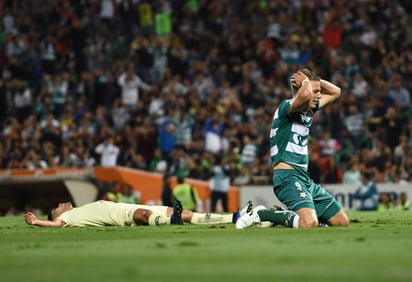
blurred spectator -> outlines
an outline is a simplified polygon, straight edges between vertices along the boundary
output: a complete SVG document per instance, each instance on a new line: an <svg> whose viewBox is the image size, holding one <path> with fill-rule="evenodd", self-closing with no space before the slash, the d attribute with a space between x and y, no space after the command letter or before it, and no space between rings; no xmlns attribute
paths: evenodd
<svg viewBox="0 0 412 282"><path fill-rule="evenodd" d="M122 103L128 108L130 112L134 112L137 103L140 97L139 88L141 88L147 91L151 89L150 85L145 83L140 77L135 74L134 68L133 64L130 63L125 66L124 72L118 77L118 83L121 88L121 93Z"/></svg>
<svg viewBox="0 0 412 282"><path fill-rule="evenodd" d="M227 197L231 182L228 169L228 165L221 154L216 156L212 168L210 182L210 188L212 193L211 196L211 211L215 213L218 209L219 200L224 212L228 212L228 199Z"/></svg>
<svg viewBox="0 0 412 282"><path fill-rule="evenodd" d="M103 195L102 199L105 200L115 202L119 202L119 201L123 196L123 185L119 182L115 183L114 183L110 191L106 192L107 193Z"/></svg>
<svg viewBox="0 0 412 282"><path fill-rule="evenodd" d="M140 199L139 200L138 193L136 192L134 192L132 187L128 185L125 185L123 188L123 194L118 198L118 202L123 203L134 204L138 204Z"/></svg>
<svg viewBox="0 0 412 282"><path fill-rule="evenodd" d="M40 155L36 152L34 150L30 150L26 156L23 160L24 167L22 168L26 168L31 170L38 169L44 169L48 168L48 165L46 161L42 159Z"/></svg>
<svg viewBox="0 0 412 282"><path fill-rule="evenodd" d="M171 175L168 173L164 173L163 176L163 182L161 194L162 205L171 207L173 206L172 197L172 192L171 179Z"/></svg>
<svg viewBox="0 0 412 282"><path fill-rule="evenodd" d="M353 198L360 201L359 205L357 209L363 211L367 211L376 210L378 209L378 205L379 195L375 183L374 183L372 174L368 173L362 173L361 181L361 185L356 190Z"/></svg>
<svg viewBox="0 0 412 282"><path fill-rule="evenodd" d="M401 192L399 197L399 201L398 201L396 206L395 209L401 211L411 211L411 208L412 206L409 200L408 201L408 196L406 192Z"/></svg>
<svg viewBox="0 0 412 282"><path fill-rule="evenodd" d="M322 182L320 183L342 183L343 173L342 169L336 165L336 160L332 157L327 157L329 158L324 158L321 162L322 179L321 177Z"/></svg>
<svg viewBox="0 0 412 282"><path fill-rule="evenodd" d="M406 173L401 167L396 165L392 165L388 176L388 183L396 184L401 185L408 185L408 181L405 179L408 179L408 175Z"/></svg>
<svg viewBox="0 0 412 282"><path fill-rule="evenodd" d="M205 130L205 149L215 154L221 153L223 151L222 144L223 128L223 124L216 120L208 119L207 121L206 119Z"/></svg>
<svg viewBox="0 0 412 282"><path fill-rule="evenodd" d="M116 99L112 108L112 116L115 130L120 130L126 123L129 120L130 116L130 112L128 108L124 105L121 99Z"/></svg>
<svg viewBox="0 0 412 282"><path fill-rule="evenodd" d="M390 88L388 92L388 96L395 102L395 106L398 111L401 112L406 110L411 104L411 99L409 90L403 86L402 77L400 74L394 74L392 77L391 83L392 83Z"/></svg>
<svg viewBox="0 0 412 282"><path fill-rule="evenodd" d="M347 184L352 184L357 186L361 185L362 180L361 175L362 175L361 170L361 164L359 163L359 159L358 155L353 155L348 166L348 169L344 171L342 183ZM364 174L368 176L370 175L366 172L362 174Z"/></svg>
<svg viewBox="0 0 412 282"><path fill-rule="evenodd" d="M241 160L243 164L249 168L252 168L252 166L255 160L259 154L259 146L257 140L257 138L252 134L244 134L243 137L243 146L241 152Z"/></svg>
<svg viewBox="0 0 412 282"><path fill-rule="evenodd" d="M408 155L409 152L412 152L412 145L411 147L408 143L408 137L406 134L402 133L399 137L399 143L394 149L394 155L393 153L394 158L394 162L397 166L405 162L404 161Z"/></svg>
<svg viewBox="0 0 412 282"><path fill-rule="evenodd" d="M177 108L177 109L173 117L173 123L175 126L174 132L174 136L176 141L176 145L180 145L185 147L187 150L190 146L192 141L192 126L194 122L193 118L187 113L186 114L187 109L185 109L183 105L182 105Z"/></svg>
<svg viewBox="0 0 412 282"><path fill-rule="evenodd" d="M150 161L149 165L148 166L148 170L152 172L164 172L159 169L159 165L163 160L164 162L160 149L158 148L157 147L154 151L153 157Z"/></svg>
<svg viewBox="0 0 412 282"><path fill-rule="evenodd" d="M379 198L378 211L383 212L389 211L393 211L394 209L394 205L392 197L390 193L386 192L382 192L381 194L380 192Z"/></svg>
<svg viewBox="0 0 412 282"><path fill-rule="evenodd" d="M166 116L163 120L160 125L159 134L159 147L162 153L162 156L165 158L169 156L175 147L176 145L175 129L176 127L172 120L172 116L175 110L175 109L171 108L167 108L166 111L167 115Z"/></svg>
<svg viewBox="0 0 412 282"><path fill-rule="evenodd" d="M45 142L49 141L50 142L59 146L61 145L61 130L59 121L55 118L53 113L49 112L44 120L40 122L40 126L42 137L42 141Z"/></svg>
<svg viewBox="0 0 412 282"><path fill-rule="evenodd" d="M235 176L232 182L233 185L237 186L241 186L250 184L252 179L251 177L250 170L248 166L243 166L245 167L242 167L238 175Z"/></svg>
<svg viewBox="0 0 412 282"><path fill-rule="evenodd" d="M332 137L331 138L331 134L329 130L325 130L321 133L320 138L317 142L318 142L319 149L321 158L326 157L334 156L341 148L341 145L338 140Z"/></svg>
<svg viewBox="0 0 412 282"><path fill-rule="evenodd" d="M364 136L364 115L360 112L359 107L357 104L351 103L348 107L348 114L345 118L345 125L349 133L349 137L350 137L352 143L357 147L361 146L362 137Z"/></svg>
<svg viewBox="0 0 412 282"><path fill-rule="evenodd" d="M173 201L178 200L182 203L183 208L186 209L193 211L196 211L198 198L197 190L190 184L186 182L185 183L185 178L182 176L178 176L177 179L177 184L174 188L172 192L172 197Z"/></svg>
<svg viewBox="0 0 412 282"><path fill-rule="evenodd" d="M66 144L62 146L58 156L57 157L59 166L64 167L73 167L75 162L75 157L71 150L70 146L67 144Z"/></svg>
<svg viewBox="0 0 412 282"><path fill-rule="evenodd" d="M115 167L117 164L117 159L119 155L120 151L119 147L114 143L114 137L112 136L107 136L104 141L104 142L97 145L95 149L95 152L100 155L100 165L104 167Z"/></svg>
<svg viewBox="0 0 412 282"><path fill-rule="evenodd" d="M74 167L93 167L97 165L96 161L93 156L91 156L89 151L86 149L84 145L80 144L76 144L75 148L74 149Z"/></svg>
<svg viewBox="0 0 412 282"><path fill-rule="evenodd" d="M29 117L32 111L32 103L33 97L31 89L28 87L27 83L22 80L17 79L13 79L10 86L10 93L13 98L14 110L15 115L20 122L22 122Z"/></svg>
<svg viewBox="0 0 412 282"><path fill-rule="evenodd" d="M208 167L206 166L205 166L200 157L197 157L194 161L194 166L190 169L187 177L196 179L201 180L205 180L203 181L209 180L210 176L210 172Z"/></svg>
<svg viewBox="0 0 412 282"><path fill-rule="evenodd" d="M186 177L189 173L190 170L194 167L194 163L192 158L183 145L177 145L173 150L169 156L167 162L168 160L168 166L169 172L175 175L180 176Z"/></svg>
<svg viewBox="0 0 412 282"><path fill-rule="evenodd" d="M317 181L314 183L321 183L322 172L321 169L319 158L319 153L316 151L312 149L309 149L309 155L308 172L311 178L315 181ZM309 142L309 148L313 147L310 145L311 143L311 141L309 141ZM269 174L267 175L272 175L270 174Z"/></svg>
<svg viewBox="0 0 412 282"><path fill-rule="evenodd" d="M378 132L381 132L383 136L383 140L382 140L391 150L393 152L396 146L399 144L399 137L402 131L402 121L399 119L398 114L395 108L390 106L387 110L379 128ZM394 137L398 137L398 138L394 138Z"/></svg>

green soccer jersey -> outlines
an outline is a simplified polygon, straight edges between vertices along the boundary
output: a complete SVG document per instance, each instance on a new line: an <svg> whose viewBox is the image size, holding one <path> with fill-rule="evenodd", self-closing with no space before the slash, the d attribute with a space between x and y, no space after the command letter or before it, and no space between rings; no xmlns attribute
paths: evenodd
<svg viewBox="0 0 412 282"><path fill-rule="evenodd" d="M312 113L318 109L319 105L312 111L304 113L305 112L300 112L290 113L290 107L293 100L289 99L281 102L274 115L270 133L270 151L272 163L274 165L280 162L284 162L296 168L303 168L306 172L308 165L308 146L309 130L312 123Z"/></svg>

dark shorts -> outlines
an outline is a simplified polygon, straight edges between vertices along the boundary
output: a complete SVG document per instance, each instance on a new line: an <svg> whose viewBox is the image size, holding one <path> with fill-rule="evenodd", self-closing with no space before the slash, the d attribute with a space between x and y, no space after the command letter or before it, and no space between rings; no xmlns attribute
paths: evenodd
<svg viewBox="0 0 412 282"><path fill-rule="evenodd" d="M314 183L312 179L305 174L295 170L276 170L273 174L273 178L274 192L277 197L287 208L296 212L297 211L302 208L310 208L316 211L319 221L326 222L341 210L341 206L332 195L319 185Z"/></svg>

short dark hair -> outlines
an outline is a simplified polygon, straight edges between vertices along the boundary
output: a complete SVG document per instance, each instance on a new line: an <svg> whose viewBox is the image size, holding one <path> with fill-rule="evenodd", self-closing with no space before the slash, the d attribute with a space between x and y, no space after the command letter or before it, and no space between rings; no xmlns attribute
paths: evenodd
<svg viewBox="0 0 412 282"><path fill-rule="evenodd" d="M373 174L369 172L365 171L361 172L361 175L369 180L373 178Z"/></svg>
<svg viewBox="0 0 412 282"><path fill-rule="evenodd" d="M178 175L177 178L177 182L180 184L184 183L184 176L180 175Z"/></svg>
<svg viewBox="0 0 412 282"><path fill-rule="evenodd" d="M321 78L315 73L311 71L310 70L305 68L306 69L301 69L297 70L303 73L307 76L310 81L320 81ZM295 95L299 89L296 85L292 84L291 83L292 95Z"/></svg>
<svg viewBox="0 0 412 282"><path fill-rule="evenodd" d="M50 209L47 215L47 219L50 221L53 221L53 215L52 215L55 209L53 208L51 209Z"/></svg>

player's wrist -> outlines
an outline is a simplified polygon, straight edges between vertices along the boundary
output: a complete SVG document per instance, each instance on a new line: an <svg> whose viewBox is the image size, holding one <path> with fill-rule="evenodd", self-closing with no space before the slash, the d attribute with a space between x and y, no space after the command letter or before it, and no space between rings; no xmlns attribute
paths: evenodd
<svg viewBox="0 0 412 282"><path fill-rule="evenodd" d="M301 85L303 86L305 83L310 82L308 78L306 78L302 81Z"/></svg>

